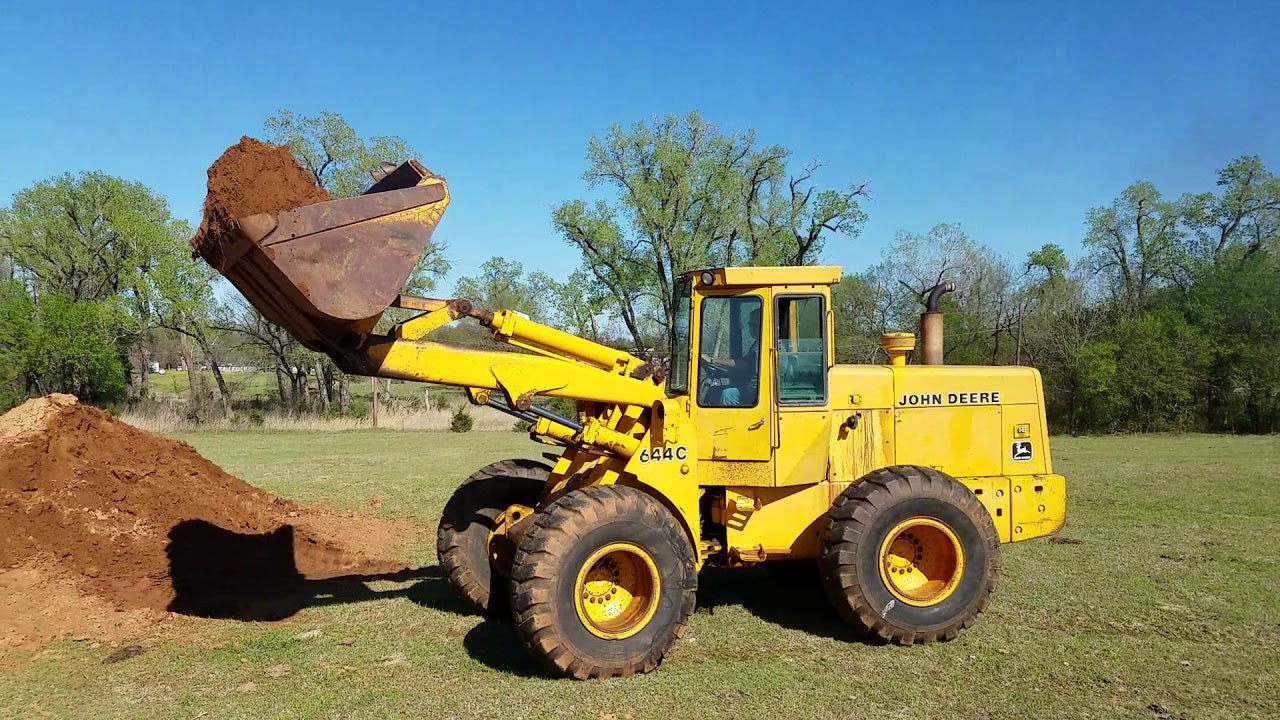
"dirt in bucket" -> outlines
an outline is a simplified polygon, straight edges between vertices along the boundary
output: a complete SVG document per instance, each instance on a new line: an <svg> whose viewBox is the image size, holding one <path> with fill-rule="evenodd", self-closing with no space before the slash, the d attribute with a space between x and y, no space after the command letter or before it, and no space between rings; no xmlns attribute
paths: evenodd
<svg viewBox="0 0 1280 720"><path fill-rule="evenodd" d="M238 143L229 147L208 169L208 186L201 225L191 244L204 255L233 241L236 219L263 213L276 214L302 206L332 200L331 196L318 185L313 175L299 164L291 154L287 145L272 145L244 135Z"/></svg>
<svg viewBox="0 0 1280 720"><path fill-rule="evenodd" d="M28 645L52 638L84 635L114 640L172 612L194 616L265 620L286 618L321 598L363 593L365 580L410 578L413 572L397 558L397 547L422 531L406 523L295 505L231 476L183 442L149 434L64 394L31 400L0 418L0 641L0 645Z"/></svg>

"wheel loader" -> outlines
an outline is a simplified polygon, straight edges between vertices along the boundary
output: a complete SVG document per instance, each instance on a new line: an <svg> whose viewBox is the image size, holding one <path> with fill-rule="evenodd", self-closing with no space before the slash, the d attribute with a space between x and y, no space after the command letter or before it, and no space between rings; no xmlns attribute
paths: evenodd
<svg viewBox="0 0 1280 720"><path fill-rule="evenodd" d="M840 617L873 641L907 644L949 640L971 625L988 603L1000 570L1000 544L1053 535L1065 520L1065 479L1052 469L1040 376L1033 368L942 365L943 321L937 302L953 286L940 284L927 295L917 362L913 333L884 335L885 365L835 364L831 289L841 276L839 267L715 267L684 273L674 291L675 314L665 367L628 352L560 331L508 309L477 308L467 300L404 296L400 291L450 199L444 179L411 160L381 176L366 195L239 219L233 239L199 244L195 249L267 317L350 374L462 386L471 400L528 422L532 437L552 447L543 461L516 458L482 467L463 482L445 506L438 530L438 560L450 583L477 611L509 614L524 645L551 673L580 679L631 675L653 670L688 626L703 566L738 568L764 563L809 561ZM455 321L477 322L517 352L456 346L427 339L432 332ZM577 411L570 417L539 406L538 398L571 398ZM378 325L390 307L401 320Z"/></svg>

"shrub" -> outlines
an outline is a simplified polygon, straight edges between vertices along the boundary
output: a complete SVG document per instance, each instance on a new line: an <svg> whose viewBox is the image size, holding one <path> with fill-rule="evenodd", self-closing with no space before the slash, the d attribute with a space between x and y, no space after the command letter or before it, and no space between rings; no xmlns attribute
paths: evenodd
<svg viewBox="0 0 1280 720"><path fill-rule="evenodd" d="M435 392L431 392L429 396L429 401L430 409L437 410L447 410L450 399L449 394L438 388Z"/></svg>
<svg viewBox="0 0 1280 720"><path fill-rule="evenodd" d="M263 426L265 422L265 414L263 410L258 408L252 408L248 414L248 422L252 425L259 427Z"/></svg>
<svg viewBox="0 0 1280 720"><path fill-rule="evenodd" d="M453 432L460 433L464 433L471 430L474 423L474 419L467 410L465 406L459 406L454 412L451 417L450 428Z"/></svg>

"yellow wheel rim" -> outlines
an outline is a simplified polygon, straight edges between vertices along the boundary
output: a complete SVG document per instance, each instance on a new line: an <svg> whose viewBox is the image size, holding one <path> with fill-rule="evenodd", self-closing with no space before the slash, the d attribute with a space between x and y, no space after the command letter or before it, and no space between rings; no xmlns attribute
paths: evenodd
<svg viewBox="0 0 1280 720"><path fill-rule="evenodd" d="M898 523L885 537L880 549L880 575L886 586L897 600L915 606L929 606L942 602L954 592L963 574L965 558L959 539L951 528L936 519L924 517L913 517Z"/></svg>
<svg viewBox="0 0 1280 720"><path fill-rule="evenodd" d="M578 574L575 586L575 606L579 617L585 627L596 636L607 639L622 639L634 635L646 626L656 612L661 586L658 569L651 555L640 546L627 542L615 542L598 549L586 560Z"/></svg>

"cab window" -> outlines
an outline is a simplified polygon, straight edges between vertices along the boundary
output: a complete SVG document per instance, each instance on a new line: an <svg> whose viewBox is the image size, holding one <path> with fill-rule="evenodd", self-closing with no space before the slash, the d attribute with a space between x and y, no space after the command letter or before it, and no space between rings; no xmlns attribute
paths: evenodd
<svg viewBox="0 0 1280 720"><path fill-rule="evenodd" d="M682 395L688 392L690 365L691 282L686 279L678 285L674 303L675 311L669 344L670 352L670 371L666 386L668 396Z"/></svg>
<svg viewBox="0 0 1280 720"><path fill-rule="evenodd" d="M825 331L826 327L824 302L821 295L807 296L782 296L777 298L775 313L777 332L777 381L778 403L785 405L825 405L827 394L826 352Z"/></svg>
<svg viewBox="0 0 1280 720"><path fill-rule="evenodd" d="M699 334L698 404L704 407L753 407L758 403L762 301L758 296L737 297L709 297L702 300Z"/></svg>

